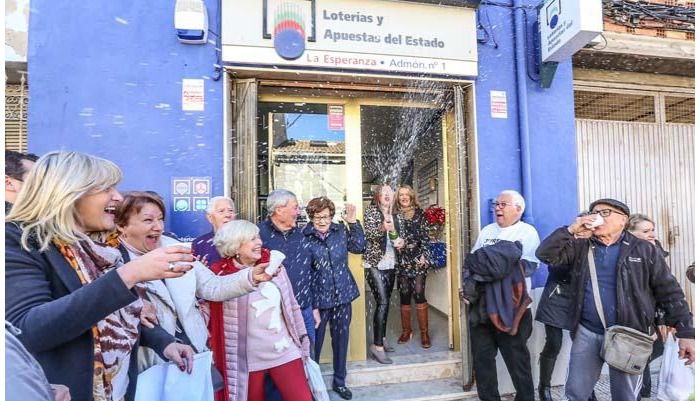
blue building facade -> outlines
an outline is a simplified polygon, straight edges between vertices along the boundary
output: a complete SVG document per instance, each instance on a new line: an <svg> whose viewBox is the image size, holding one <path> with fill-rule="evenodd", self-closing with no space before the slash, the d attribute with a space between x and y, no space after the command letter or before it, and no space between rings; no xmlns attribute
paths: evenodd
<svg viewBox="0 0 700 401"><path fill-rule="evenodd" d="M173 26L173 4L166 2L114 2L100 1L68 6L45 0L33 0L31 6L28 59L29 81L32 93L29 109L29 151L39 154L56 149L71 149L98 155L114 161L124 169L123 190L150 189L172 199L174 177L210 177L210 195L223 194L224 121L224 75L221 71L217 40L221 2L206 0L212 33L208 44L189 45L178 43ZM528 217L543 235L566 221L576 212L576 160L572 71L570 62L561 63L551 87L543 90L536 81L528 77L524 82L525 94L518 97L517 53L526 54L527 75L535 74L535 48L533 28L536 18L536 1L525 1L522 9L510 4L482 4L477 11L477 32L483 40L478 43L478 73L474 78L475 123L477 132L480 208L482 226L492 220L488 201L506 188L522 191L529 180ZM202 213L170 213L168 219L169 228L185 238L208 230L208 225ZM204 111L183 111L181 107L182 79L202 79L204 83ZM491 118L491 91L502 91L506 93L507 118ZM526 35L519 50L515 35L517 20L526 21ZM530 149L522 149L521 135L527 129ZM518 112L525 108L526 127ZM529 170L520 160L529 155Z"/></svg>

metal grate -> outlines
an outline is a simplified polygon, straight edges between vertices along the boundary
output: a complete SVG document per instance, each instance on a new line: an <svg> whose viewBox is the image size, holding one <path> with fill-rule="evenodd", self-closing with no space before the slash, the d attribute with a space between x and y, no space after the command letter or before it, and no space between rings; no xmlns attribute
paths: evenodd
<svg viewBox="0 0 700 401"><path fill-rule="evenodd" d="M694 124L695 120L695 102L693 97L679 97L665 96L665 108L666 122L671 123Z"/></svg>
<svg viewBox="0 0 700 401"><path fill-rule="evenodd" d="M27 151L27 119L28 97L28 89L26 85L19 85L7 84L5 90L5 148L11 150L22 152Z"/></svg>
<svg viewBox="0 0 700 401"><path fill-rule="evenodd" d="M652 123L656 121L655 117L654 96L585 91L578 90L574 92L575 110L575 118L584 119L637 122L648 122Z"/></svg>

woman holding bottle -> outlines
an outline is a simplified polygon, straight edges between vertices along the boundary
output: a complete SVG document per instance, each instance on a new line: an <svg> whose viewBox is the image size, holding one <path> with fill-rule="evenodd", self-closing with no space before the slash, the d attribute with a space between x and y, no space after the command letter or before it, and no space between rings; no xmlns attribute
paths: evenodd
<svg viewBox="0 0 700 401"><path fill-rule="evenodd" d="M377 186L371 203L365 211L364 216L366 244L364 259L365 276L376 303L373 319L373 343L369 350L371 357L383 364L390 364L394 362L385 354L394 350L388 346L386 339L386 326L391 295L395 280L395 265L397 261L397 253L404 245L404 241L399 238L392 213L394 198L394 191L388 184Z"/></svg>

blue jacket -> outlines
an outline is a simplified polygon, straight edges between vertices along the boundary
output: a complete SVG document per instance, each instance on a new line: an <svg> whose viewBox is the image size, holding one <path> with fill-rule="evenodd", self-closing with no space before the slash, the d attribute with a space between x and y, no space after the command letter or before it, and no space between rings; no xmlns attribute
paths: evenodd
<svg viewBox="0 0 700 401"><path fill-rule="evenodd" d="M215 234L213 231L206 234L204 234L196 238L192 243L192 252L194 256L206 257L206 265L211 266L220 260L221 256L215 246L213 240Z"/></svg>
<svg viewBox="0 0 700 401"><path fill-rule="evenodd" d="M363 254L365 247L365 236L360 222L349 225L349 231L344 224L331 223L326 239L321 239L311 223L307 224L303 231L312 256L312 291L314 295L313 308L328 309L351 302L359 296L359 291L356 283L348 266L348 251L357 254Z"/></svg>
<svg viewBox="0 0 700 401"><path fill-rule="evenodd" d="M301 228L295 227L288 232L284 233L277 229L269 218L258 224L260 231L260 236L263 242L263 247L273 250L277 250L285 254L286 258L282 264L286 267L287 273L292 284L296 299L301 309L305 309L312 305L313 299L311 285L311 255L306 242Z"/></svg>

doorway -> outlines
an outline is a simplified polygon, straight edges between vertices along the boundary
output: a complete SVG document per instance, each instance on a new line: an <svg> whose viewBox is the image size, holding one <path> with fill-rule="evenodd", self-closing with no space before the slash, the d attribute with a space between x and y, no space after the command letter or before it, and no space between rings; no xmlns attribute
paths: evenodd
<svg viewBox="0 0 700 401"><path fill-rule="evenodd" d="M462 252L472 224L467 207L468 198L467 179L461 174L467 172L466 130L460 128L469 106L459 102L459 109L450 95L452 86L422 90L387 87L358 88L350 85L340 89L321 84L242 79L229 81L231 92L231 118L225 125L232 131L229 163L231 193L242 217L258 222L266 216L265 204L267 195L273 189L286 188L296 193L302 206L315 196L326 195L336 203L335 221L339 221L343 203L357 204L360 217L371 196L372 187L382 177L369 167L376 164L377 148L399 143L406 152L395 175L396 182L407 183L416 188L422 208L436 203L446 209L446 222L439 240L446 244L445 266L430 273L427 282L427 297L431 307L430 315L433 350L461 350L460 310L457 303ZM371 316L372 304L365 281L361 255L349 255L350 267L361 293L360 298L353 302L349 361L367 360L368 331L371 325L364 316ZM394 291L394 302L390 311L389 335L395 343L399 329L398 291ZM408 132L419 132L412 146L406 149ZM308 218L303 212L297 224L307 224ZM330 345L325 347L321 359L326 361ZM406 353L416 352L411 345L403 348Z"/></svg>
<svg viewBox="0 0 700 401"><path fill-rule="evenodd" d="M414 190L421 209L444 207L445 188L440 183L444 181L443 156L442 148L444 108L426 107L416 107L416 102L406 102L402 105L361 105L363 209L370 205L375 188L385 182L396 188L400 185L410 185ZM449 321L448 317L450 300L446 277L450 271L441 255L436 255L436 264L427 272L425 294L429 307L429 329L432 345L430 349L422 349L414 305L411 319L414 336L405 344L396 344L402 329L400 315L400 297L398 277L391 298L387 328L387 341L396 351L390 355L402 356L425 352L450 351ZM371 292L367 289L365 307L367 347L372 344L373 316L376 305ZM432 240L438 250L445 241L444 231L439 228L433 231Z"/></svg>

